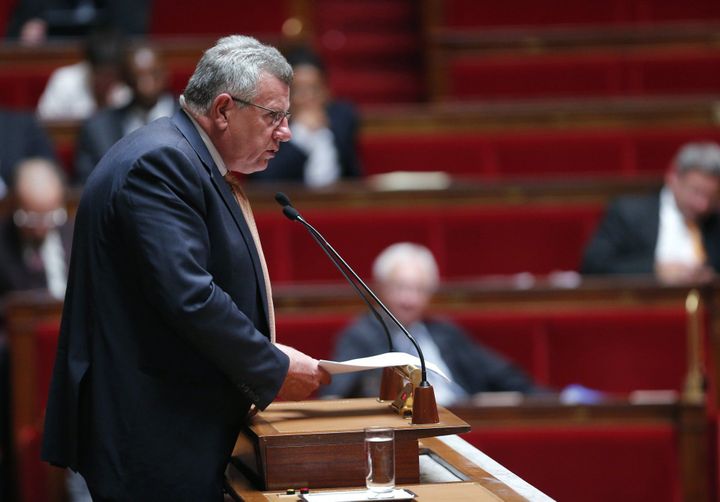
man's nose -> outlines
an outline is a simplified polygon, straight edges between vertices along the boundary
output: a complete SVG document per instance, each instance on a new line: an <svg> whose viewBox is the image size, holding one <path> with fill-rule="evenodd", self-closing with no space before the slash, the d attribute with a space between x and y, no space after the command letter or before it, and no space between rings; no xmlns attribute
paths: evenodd
<svg viewBox="0 0 720 502"><path fill-rule="evenodd" d="M282 122L278 126L273 133L273 139L279 142L287 142L291 140L292 135L291 131L289 127L289 123L287 118L283 118Z"/></svg>

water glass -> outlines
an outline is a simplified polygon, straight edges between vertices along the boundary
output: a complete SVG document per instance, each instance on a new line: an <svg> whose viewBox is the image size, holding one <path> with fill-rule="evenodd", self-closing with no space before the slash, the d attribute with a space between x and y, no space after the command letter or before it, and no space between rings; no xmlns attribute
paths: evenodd
<svg viewBox="0 0 720 502"><path fill-rule="evenodd" d="M390 428L375 427L365 428L365 454L367 462L366 479L366 485L371 496L383 497L383 494L390 496L395 486L395 452L394 429Z"/></svg>

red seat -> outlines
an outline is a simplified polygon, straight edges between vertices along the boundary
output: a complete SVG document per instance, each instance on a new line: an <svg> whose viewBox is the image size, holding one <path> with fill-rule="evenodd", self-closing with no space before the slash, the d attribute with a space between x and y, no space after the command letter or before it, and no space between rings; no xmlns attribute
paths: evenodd
<svg viewBox="0 0 720 502"><path fill-rule="evenodd" d="M479 2L475 0L443 0L444 15L440 25L454 28L483 27L546 26L573 25L609 25L631 23L635 24L668 21L701 20L720 19L720 4L714 0L696 0L692 2L678 2L670 0L610 0L599 3L575 2L571 0L550 0L539 2L531 0L508 2Z"/></svg>
<svg viewBox="0 0 720 502"><path fill-rule="evenodd" d="M53 482L50 477L51 467L41 461L40 456L44 415L57 345L59 327L57 322L43 324L39 324L36 328L34 340L35 361L28 362L27 371L34 371L35 389L34 402L38 415L33 418L34 422L21 425L14 440L16 457L18 466L17 477L22 500L26 502L46 502Z"/></svg>
<svg viewBox="0 0 720 502"><path fill-rule="evenodd" d="M626 393L636 390L682 390L687 366L686 316L680 304L676 308L589 309L560 312L531 312L501 311L483 312L465 311L452 313L452 318L467 330L478 341L496 350L518 364L538 382L559 389L571 384L579 384L605 392Z"/></svg>
<svg viewBox="0 0 720 502"><path fill-rule="evenodd" d="M471 133L439 132L424 134L365 134L360 137L360 152L365 172L370 175L400 170L407 171L444 171L454 176L495 179L540 178L581 178L591 176L631 176L639 174L663 174L677 149L686 142L703 140L720 141L720 132L717 128L682 127L669 129L642 128L636 129L585 129L537 130L517 132L481 132Z"/></svg>
<svg viewBox="0 0 720 502"><path fill-rule="evenodd" d="M462 436L469 442L532 485L557 500L570 500L578 502L634 501L677 502L681 500L681 486L678 472L679 458L676 443L676 433L670 425L643 424L639 425L565 426L537 426L477 428Z"/></svg>
<svg viewBox="0 0 720 502"><path fill-rule="evenodd" d="M239 33L248 34L273 33L280 34L283 22L289 17L289 0L268 0L261 2L239 2L235 0L214 0L210 9L207 4L189 1L153 0L149 30L150 36L177 36L202 35L219 37L225 34Z"/></svg>
<svg viewBox="0 0 720 502"><path fill-rule="evenodd" d="M534 98L705 93L715 93L720 85L720 71L712 70L720 65L720 51L713 49L696 49L692 50L661 50L654 52L649 51L627 54L614 52L531 55L524 54L496 56L486 54L453 56L448 54L447 96L452 99Z"/></svg>
<svg viewBox="0 0 720 502"><path fill-rule="evenodd" d="M361 277L368 278L373 260L386 246L399 241L410 241L426 245L434 252L443 276L449 278L465 278L488 274L504 274L522 272L542 274L557 270L577 269L584 244L594 229L602 211L600 204L554 205L516 206L509 205L445 208L441 211L432 207L367 209L339 209L331 212L310 210L303 214L345 258ZM344 280L301 225L291 223L276 211L257 213L257 219L271 276L276 282L338 282Z"/></svg>

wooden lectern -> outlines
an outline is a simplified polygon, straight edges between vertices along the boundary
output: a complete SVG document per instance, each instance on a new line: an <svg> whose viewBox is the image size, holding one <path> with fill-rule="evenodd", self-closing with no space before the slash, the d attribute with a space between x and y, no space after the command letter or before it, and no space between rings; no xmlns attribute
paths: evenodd
<svg viewBox="0 0 720 502"><path fill-rule="evenodd" d="M439 423L416 425L394 412L388 403L372 398L272 403L266 410L255 415L237 441L233 456L233 465L263 490L283 490L289 487L329 488L334 487L365 486L364 428L372 426L392 427L395 431L396 482L400 484L419 483L419 439L468 432L469 425L441 406L438 410Z"/></svg>

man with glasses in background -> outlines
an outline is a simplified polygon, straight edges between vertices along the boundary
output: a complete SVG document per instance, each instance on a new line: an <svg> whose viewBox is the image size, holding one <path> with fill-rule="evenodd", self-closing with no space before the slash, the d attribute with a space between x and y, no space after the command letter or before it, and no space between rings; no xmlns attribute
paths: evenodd
<svg viewBox="0 0 720 502"><path fill-rule="evenodd" d="M263 409L277 397L293 400L306 398L330 377L313 358L275 342L274 319L269 279L252 213L237 176L262 170L291 134L287 122L292 69L278 51L249 37L232 36L221 39L203 54L181 98L181 109L171 118L161 118L121 139L109 150L88 178L78 210L72 261L54 373L46 415L43 458L53 464L72 468L84 476L94 500L173 501L223 500L223 475L237 437L252 408Z"/></svg>
<svg viewBox="0 0 720 502"><path fill-rule="evenodd" d="M72 227L66 209L66 189L64 175L58 166L50 160L38 157L24 160L17 165L12 186L12 199L14 208L0 228L0 296L12 291L36 289L47 290L53 297L61 299L64 295L67 279L67 265L70 255Z"/></svg>
<svg viewBox="0 0 720 502"><path fill-rule="evenodd" d="M21 161L16 165L10 187L11 210L0 224L0 297L16 291L35 290L46 291L55 298L60 298L64 295L67 278L67 265L70 251L72 226L65 208L66 190L63 173L55 163L45 158L31 157ZM9 497L10 475L9 464L10 453L9 401L9 368L7 344L0 319L0 500L4 494Z"/></svg>
<svg viewBox="0 0 720 502"><path fill-rule="evenodd" d="M720 271L720 216L718 212L720 200L720 145L713 142L692 142L681 146L665 174L665 184L661 191L647 195L627 195L614 200L609 206L593 237L586 247L580 271L584 274L653 274L661 282L670 284L709 280Z"/></svg>

